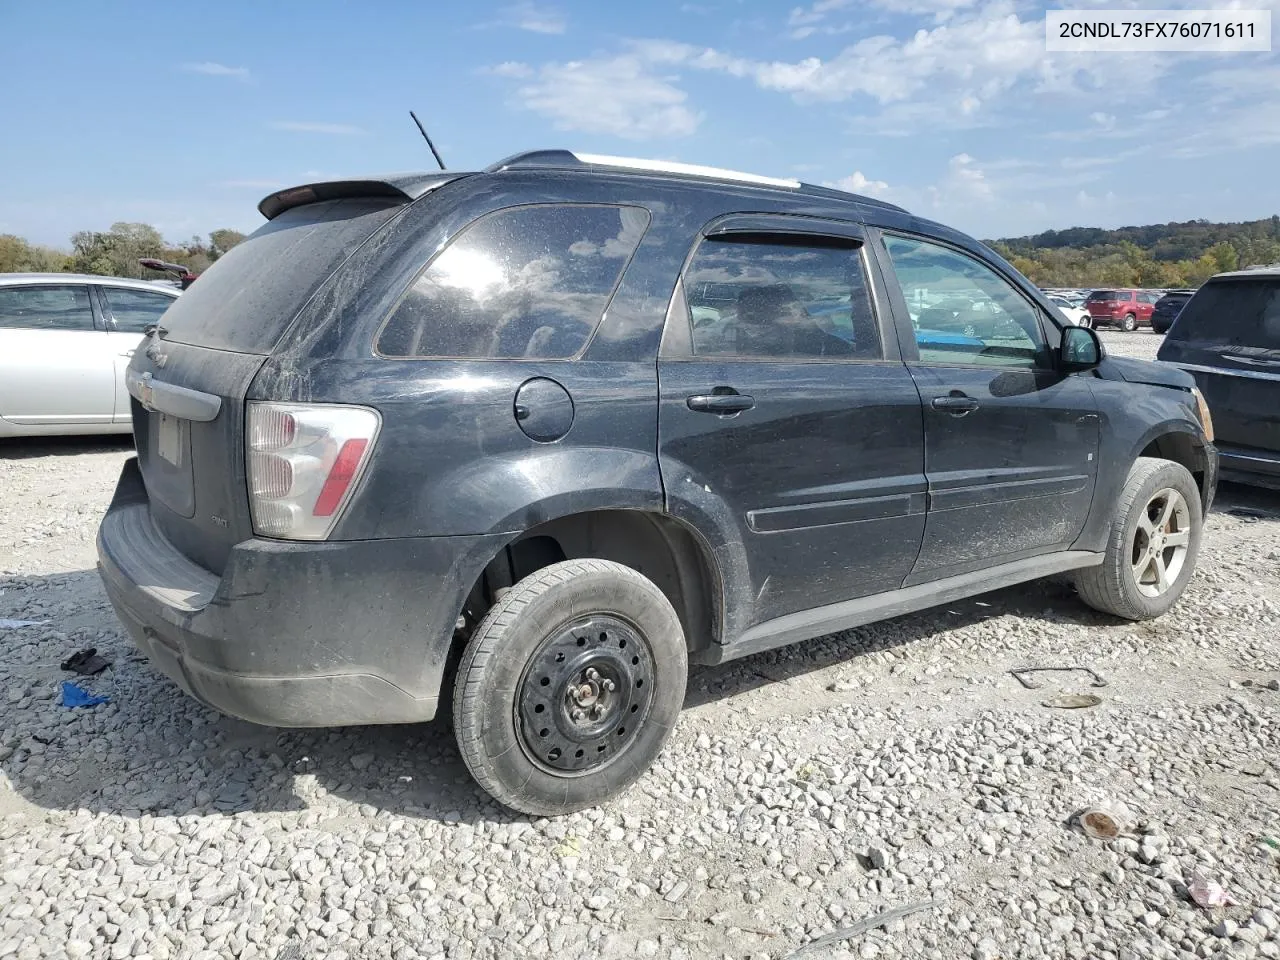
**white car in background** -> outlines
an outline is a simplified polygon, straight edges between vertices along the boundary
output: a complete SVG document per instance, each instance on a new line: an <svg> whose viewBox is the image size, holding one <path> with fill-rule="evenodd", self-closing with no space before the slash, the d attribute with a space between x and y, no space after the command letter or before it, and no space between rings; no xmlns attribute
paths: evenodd
<svg viewBox="0 0 1280 960"><path fill-rule="evenodd" d="M0 437L116 433L132 432L130 397L126 388L125 371L148 326L156 323L181 291L141 280L68 274L0 274Z"/></svg>
<svg viewBox="0 0 1280 960"><path fill-rule="evenodd" d="M1071 324L1078 326L1090 326L1090 316L1087 310L1081 306L1076 306L1062 296L1050 295L1048 299Z"/></svg>

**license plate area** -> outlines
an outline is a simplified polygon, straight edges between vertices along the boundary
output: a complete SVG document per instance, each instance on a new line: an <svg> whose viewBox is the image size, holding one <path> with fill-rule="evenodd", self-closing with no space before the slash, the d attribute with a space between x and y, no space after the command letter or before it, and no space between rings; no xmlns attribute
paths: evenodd
<svg viewBox="0 0 1280 960"><path fill-rule="evenodd" d="M139 454L139 462L149 496L180 516L193 517L195 506L191 443L191 421L156 412L141 411L140 405L135 412L135 441ZM139 430L141 418L145 418L145 428Z"/></svg>
<svg viewBox="0 0 1280 960"><path fill-rule="evenodd" d="M182 422L176 418L165 414L156 414L157 420L157 453L159 457L175 467L181 468L183 464L183 437Z"/></svg>

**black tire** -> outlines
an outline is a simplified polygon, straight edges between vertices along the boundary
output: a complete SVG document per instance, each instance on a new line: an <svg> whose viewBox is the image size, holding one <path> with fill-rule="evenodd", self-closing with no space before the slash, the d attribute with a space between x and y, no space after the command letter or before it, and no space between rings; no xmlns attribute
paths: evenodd
<svg viewBox="0 0 1280 960"><path fill-rule="evenodd" d="M1136 330L1138 325L1136 316L1132 313L1126 313L1123 318L1121 324L1122 329L1126 332L1132 332Z"/></svg>
<svg viewBox="0 0 1280 960"><path fill-rule="evenodd" d="M476 629L465 650L454 689L453 708L456 736L462 757L477 783L500 803L523 814L556 817L602 803L623 792L646 772L660 753L682 709L688 671L686 642L679 620L666 596L645 576L620 564L594 558L553 563L521 580L493 606Z"/></svg>
<svg viewBox="0 0 1280 960"><path fill-rule="evenodd" d="M1076 572L1074 582L1080 597L1092 608L1129 620L1153 619L1167 612L1182 594L1194 571L1202 535L1203 518L1199 491L1190 473L1181 465L1170 461L1143 457L1136 460L1130 471L1115 511L1102 564ZM1160 566L1164 570L1167 558L1177 556L1177 546L1164 547L1164 537L1174 538L1186 522L1186 547L1174 575L1162 591L1156 583L1140 583L1134 567L1142 563L1144 544L1161 555ZM1170 519L1168 526L1179 526L1179 531L1164 532L1157 543L1142 529L1143 517L1150 525L1153 500L1165 491L1177 491L1186 507L1184 520ZM1146 567L1144 576L1156 577L1155 567ZM1158 501L1155 510L1162 509Z"/></svg>

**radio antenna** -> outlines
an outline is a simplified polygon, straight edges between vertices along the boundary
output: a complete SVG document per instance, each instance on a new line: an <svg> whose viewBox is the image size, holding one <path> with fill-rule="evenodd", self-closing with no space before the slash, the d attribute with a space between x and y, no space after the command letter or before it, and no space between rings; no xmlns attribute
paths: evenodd
<svg viewBox="0 0 1280 960"><path fill-rule="evenodd" d="M412 109L410 115L431 151L437 163L442 171L446 169L445 164L423 125Z"/></svg>

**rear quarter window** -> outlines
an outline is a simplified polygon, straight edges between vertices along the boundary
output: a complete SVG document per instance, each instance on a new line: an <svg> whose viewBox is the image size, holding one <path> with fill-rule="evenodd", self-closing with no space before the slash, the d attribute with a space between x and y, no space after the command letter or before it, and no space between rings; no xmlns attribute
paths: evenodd
<svg viewBox="0 0 1280 960"><path fill-rule="evenodd" d="M1206 283L1184 306L1168 335L1170 339L1240 347L1258 347L1270 350L1280 350L1280 279L1234 280Z"/></svg>
<svg viewBox="0 0 1280 960"><path fill-rule="evenodd" d="M389 358L528 359L566 359L577 355L589 342L626 267L650 222L646 209L617 205L550 204L514 207L488 214L466 227L429 262L382 327L376 339L376 353Z"/></svg>

